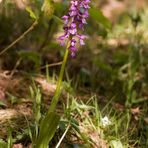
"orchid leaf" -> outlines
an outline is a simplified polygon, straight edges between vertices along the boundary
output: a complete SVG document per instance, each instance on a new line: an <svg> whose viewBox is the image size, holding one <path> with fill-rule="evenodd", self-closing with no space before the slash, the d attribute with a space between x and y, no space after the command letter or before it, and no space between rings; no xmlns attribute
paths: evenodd
<svg viewBox="0 0 148 148"><path fill-rule="evenodd" d="M60 118L61 117L57 114L53 112L48 113L43 119L42 119L39 130L39 134L36 142L36 148L47 148L49 144L49 143L53 137L59 124Z"/></svg>

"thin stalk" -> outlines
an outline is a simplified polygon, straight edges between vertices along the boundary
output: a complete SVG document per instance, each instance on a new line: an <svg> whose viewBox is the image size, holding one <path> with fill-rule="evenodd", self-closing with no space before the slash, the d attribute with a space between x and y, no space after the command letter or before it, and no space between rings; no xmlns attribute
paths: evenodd
<svg viewBox="0 0 148 148"><path fill-rule="evenodd" d="M64 138L70 127L70 124L69 124L66 129L64 133L60 139L58 143L55 148L59 148L62 142L62 141Z"/></svg>
<svg viewBox="0 0 148 148"><path fill-rule="evenodd" d="M58 82L56 88L53 99L52 99L50 107L48 111L48 113L53 112L54 112L56 106L58 102L60 94L60 89L62 81L65 68L65 67L67 60L69 51L68 47L69 49L69 42L68 42L64 56L62 64L60 71Z"/></svg>

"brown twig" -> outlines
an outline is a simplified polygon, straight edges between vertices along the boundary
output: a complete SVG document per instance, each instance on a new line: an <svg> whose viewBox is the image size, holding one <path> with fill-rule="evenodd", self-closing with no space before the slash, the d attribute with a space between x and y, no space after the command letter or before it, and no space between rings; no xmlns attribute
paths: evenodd
<svg viewBox="0 0 148 148"><path fill-rule="evenodd" d="M11 78L13 76L17 68L20 64L22 60L22 58L19 58L14 67L10 74Z"/></svg>
<svg viewBox="0 0 148 148"><path fill-rule="evenodd" d="M62 64L62 61L59 62L50 64L40 67L39 69L44 69L48 67L52 67L57 66Z"/></svg>
<svg viewBox="0 0 148 148"><path fill-rule="evenodd" d="M2 50L1 49L0 55L1 55L13 46L23 38L24 38L24 36L30 32L30 31L34 29L34 28L38 23L37 19L36 21L34 21L32 25L20 36L14 41L12 43Z"/></svg>

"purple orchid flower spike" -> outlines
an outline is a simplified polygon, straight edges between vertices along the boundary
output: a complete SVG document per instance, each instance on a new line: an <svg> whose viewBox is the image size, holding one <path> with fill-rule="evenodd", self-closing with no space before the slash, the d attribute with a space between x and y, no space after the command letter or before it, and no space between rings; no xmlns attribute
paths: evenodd
<svg viewBox="0 0 148 148"><path fill-rule="evenodd" d="M70 44L69 48L72 57L75 57L76 53L78 50L76 46L78 42L80 45L85 45L84 41L87 37L88 36L79 33L80 30L84 30L84 25L87 24L86 19L87 19L89 15L88 10L90 8L89 6L90 0L71 0L69 10L66 16L65 14L62 18L64 22L64 28L63 26L64 31L64 35L62 35L57 39L59 40L61 45L63 46L65 44L66 40L66 39L70 39Z"/></svg>

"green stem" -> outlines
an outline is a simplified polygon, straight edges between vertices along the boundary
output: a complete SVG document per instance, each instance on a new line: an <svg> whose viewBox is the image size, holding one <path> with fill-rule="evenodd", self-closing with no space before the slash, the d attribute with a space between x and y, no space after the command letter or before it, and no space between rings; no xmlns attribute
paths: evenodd
<svg viewBox="0 0 148 148"><path fill-rule="evenodd" d="M62 81L65 68L65 67L67 60L69 51L68 47L69 49L69 44L68 42L67 46L64 56L64 57L60 71L58 82L56 88L53 99L52 99L50 107L48 111L48 113L53 112L54 112L55 109L58 102L58 101L60 94L60 89Z"/></svg>

